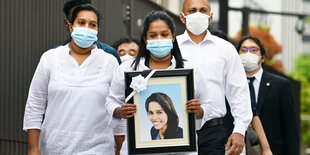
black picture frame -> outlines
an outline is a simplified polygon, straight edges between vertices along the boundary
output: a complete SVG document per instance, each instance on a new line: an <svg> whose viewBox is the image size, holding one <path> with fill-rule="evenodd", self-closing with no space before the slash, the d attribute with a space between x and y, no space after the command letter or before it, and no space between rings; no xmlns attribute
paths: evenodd
<svg viewBox="0 0 310 155"><path fill-rule="evenodd" d="M140 92L135 94L127 103L137 104L137 112L134 117L127 120L128 134L128 150L129 154L137 154L158 153L181 152L192 152L196 151L195 116L194 114L186 112L185 102L194 98L194 86L193 69L176 69L174 70L157 70L151 77L148 81L148 85L146 90ZM183 133L182 138L176 138L160 140L143 140L143 139L151 137L150 135L152 135L151 130L146 124L144 120L149 117L146 111L143 97L146 98L147 94L156 93L154 92L159 92L164 93L168 95L172 94L171 97L174 97L174 100L182 101L178 103L171 103L175 106L175 110L180 109L178 114L180 114L179 121L182 121L182 125ZM146 70L142 72L137 71L135 72L125 72L125 83L126 87L125 92L126 97L134 91L130 86L133 77L135 77L141 74L145 78L152 70ZM154 125L150 128L154 128ZM151 123L149 119L149 123Z"/></svg>

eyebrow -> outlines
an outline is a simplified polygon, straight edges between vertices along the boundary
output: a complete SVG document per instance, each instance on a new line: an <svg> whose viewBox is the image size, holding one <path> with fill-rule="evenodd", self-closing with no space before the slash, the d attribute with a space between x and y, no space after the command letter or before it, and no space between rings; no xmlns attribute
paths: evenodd
<svg viewBox="0 0 310 155"><path fill-rule="evenodd" d="M208 9L210 8L204 6L199 8L198 9L195 5L194 7L191 7L186 10L192 10L193 9L198 10L205 9L209 11L212 9Z"/></svg>
<svg viewBox="0 0 310 155"><path fill-rule="evenodd" d="M199 9L205 9L210 10L208 7L202 7Z"/></svg>
<svg viewBox="0 0 310 155"><path fill-rule="evenodd" d="M165 110L156 110L154 111L159 112L163 111Z"/></svg>
<svg viewBox="0 0 310 155"><path fill-rule="evenodd" d="M84 18L77 18L77 20L85 20L86 22L86 19ZM97 20L90 20L90 22L96 22L97 24Z"/></svg>
<svg viewBox="0 0 310 155"><path fill-rule="evenodd" d="M160 31L163 32L169 32L169 30L162 30L164 31ZM151 33L156 33L158 32L153 31L148 32Z"/></svg>
<svg viewBox="0 0 310 155"><path fill-rule="evenodd" d="M252 47L256 48L260 48L257 46L241 46L241 48L249 48L247 47L254 48Z"/></svg>

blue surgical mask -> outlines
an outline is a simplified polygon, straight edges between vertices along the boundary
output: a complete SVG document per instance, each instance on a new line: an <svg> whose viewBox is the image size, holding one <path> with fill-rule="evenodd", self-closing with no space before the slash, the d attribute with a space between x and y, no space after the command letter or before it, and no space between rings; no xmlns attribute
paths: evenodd
<svg viewBox="0 0 310 155"><path fill-rule="evenodd" d="M80 47L83 48L87 48L89 47L98 39L97 36L98 31L87 28L81 27L73 27L73 33L72 31L71 36L76 44Z"/></svg>
<svg viewBox="0 0 310 155"><path fill-rule="evenodd" d="M150 51L152 55L158 58L163 58L167 56L170 52L173 47L172 39L160 39L156 40L147 40L147 44L146 49Z"/></svg>

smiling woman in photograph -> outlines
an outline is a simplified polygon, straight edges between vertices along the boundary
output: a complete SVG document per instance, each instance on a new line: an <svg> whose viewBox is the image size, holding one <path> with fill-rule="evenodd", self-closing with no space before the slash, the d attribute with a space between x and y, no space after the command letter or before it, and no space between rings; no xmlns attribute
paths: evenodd
<svg viewBox="0 0 310 155"><path fill-rule="evenodd" d="M152 122L153 126L151 129L151 136L152 140L167 139L179 138L183 138L183 131L181 127L178 127L179 121L179 119L171 99L166 94L157 92L159 93L154 93L150 96L147 99L145 103L145 107L150 121Z"/></svg>

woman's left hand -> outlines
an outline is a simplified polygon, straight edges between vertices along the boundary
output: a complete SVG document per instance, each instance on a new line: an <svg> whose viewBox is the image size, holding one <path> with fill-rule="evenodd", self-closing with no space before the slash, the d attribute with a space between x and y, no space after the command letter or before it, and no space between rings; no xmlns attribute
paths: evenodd
<svg viewBox="0 0 310 155"><path fill-rule="evenodd" d="M123 104L121 108L122 116L123 118L127 119L133 117L136 112L137 111L136 106L135 104L130 104L126 103L128 104Z"/></svg>
<svg viewBox="0 0 310 155"><path fill-rule="evenodd" d="M193 100L189 100L186 104L187 108L186 106L186 111L189 113L195 113L197 118L202 118L203 116L203 109L201 107L200 101L197 99L191 99Z"/></svg>

